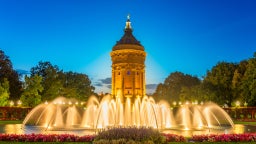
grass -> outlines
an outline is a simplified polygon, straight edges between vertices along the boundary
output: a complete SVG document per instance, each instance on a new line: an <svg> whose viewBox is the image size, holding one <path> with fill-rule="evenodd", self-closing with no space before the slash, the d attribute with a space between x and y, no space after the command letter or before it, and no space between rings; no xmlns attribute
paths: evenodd
<svg viewBox="0 0 256 144"><path fill-rule="evenodd" d="M234 124L238 124L249 125L256 125L256 124L255 120L254 122L240 121L234 121Z"/></svg>
<svg viewBox="0 0 256 144"><path fill-rule="evenodd" d="M22 124L23 121L19 120L0 120L0 124Z"/></svg>

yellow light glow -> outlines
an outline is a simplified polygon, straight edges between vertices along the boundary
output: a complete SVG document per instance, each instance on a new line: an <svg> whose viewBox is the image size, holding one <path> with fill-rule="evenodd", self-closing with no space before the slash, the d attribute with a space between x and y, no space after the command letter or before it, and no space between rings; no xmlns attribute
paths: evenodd
<svg viewBox="0 0 256 144"><path fill-rule="evenodd" d="M235 103L238 108L240 105L240 101L236 101L236 103Z"/></svg>
<svg viewBox="0 0 256 144"><path fill-rule="evenodd" d="M21 106L22 103L19 99L17 103L19 107L20 106Z"/></svg>
<svg viewBox="0 0 256 144"><path fill-rule="evenodd" d="M14 102L12 101L10 101L10 106L14 106Z"/></svg>

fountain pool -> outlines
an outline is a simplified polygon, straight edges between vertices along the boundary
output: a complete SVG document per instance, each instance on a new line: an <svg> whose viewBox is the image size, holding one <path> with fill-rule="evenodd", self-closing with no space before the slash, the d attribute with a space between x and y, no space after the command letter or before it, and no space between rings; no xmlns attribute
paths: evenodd
<svg viewBox="0 0 256 144"><path fill-rule="evenodd" d="M23 122L23 126L36 126L46 131L87 130L94 130L115 127L130 127L134 126L139 127L152 127L161 130L192 130L194 131L210 129L225 129L234 127L232 120L224 110L214 103L206 103L202 105L185 104L173 109L167 102L163 101L156 103L153 98L145 96L142 98L139 97L133 100L127 97L123 104L119 99L114 99L109 95L105 95L100 102L96 97L92 96L88 101L86 107L79 104L79 102L74 99L69 99L62 97L57 98L51 102L38 105L27 115Z"/></svg>

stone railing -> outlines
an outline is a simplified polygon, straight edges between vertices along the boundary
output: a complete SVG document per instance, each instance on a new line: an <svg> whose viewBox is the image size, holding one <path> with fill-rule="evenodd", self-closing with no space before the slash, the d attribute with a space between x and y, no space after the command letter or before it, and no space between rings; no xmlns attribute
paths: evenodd
<svg viewBox="0 0 256 144"><path fill-rule="evenodd" d="M28 107L0 107L0 120L23 120L32 108Z"/></svg>
<svg viewBox="0 0 256 144"><path fill-rule="evenodd" d="M231 118L235 120L248 121L256 121L256 107L232 107L228 108L223 108L231 117Z"/></svg>

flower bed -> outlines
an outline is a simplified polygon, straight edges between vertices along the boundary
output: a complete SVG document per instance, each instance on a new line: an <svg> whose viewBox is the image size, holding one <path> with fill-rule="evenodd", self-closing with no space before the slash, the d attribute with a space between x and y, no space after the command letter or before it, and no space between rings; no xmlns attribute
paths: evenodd
<svg viewBox="0 0 256 144"><path fill-rule="evenodd" d="M250 133L246 134L224 134L216 135L218 134L204 135L196 135L192 136L191 140L197 142L252 142L256 141L256 133Z"/></svg>
<svg viewBox="0 0 256 144"><path fill-rule="evenodd" d="M79 136L67 134L20 134L22 135L16 134L0 134L0 141L6 141L23 142L91 142L93 141L95 136L91 135Z"/></svg>
<svg viewBox="0 0 256 144"><path fill-rule="evenodd" d="M164 133L161 135L165 136L166 140L166 142L185 142L186 140L184 136L177 135L173 134L166 134Z"/></svg>
<svg viewBox="0 0 256 144"><path fill-rule="evenodd" d="M166 139L162 139L160 135L154 135L157 134L153 131L149 130L143 130L143 133L138 133L142 131L140 130L139 132L135 131L135 133L129 134L132 137L129 139L125 138L121 136L122 137L119 136L124 134L126 136L125 132L121 133L122 129L118 129L119 134L118 138L113 139L113 138L114 137L110 136L113 132L111 131L107 133L107 135L104 134L99 137L93 135L78 136L74 135L66 134L20 134L22 135L16 134L0 134L0 143L1 141L24 142L93 142L98 144L105 143L106 143L106 141L110 142L111 140L118 143L127 142L133 143L144 142L153 143L157 141L158 143L175 142L184 142L188 141L185 137L179 135L171 134L160 134ZM218 134L204 135L195 135L190 138L189 141L197 142L256 142L256 133L249 133L247 134L224 134L216 135ZM149 131L149 135L151 136L146 136ZM134 134L140 136L134 136ZM153 136L151 135L153 132ZM97 141L95 138L97 137Z"/></svg>

